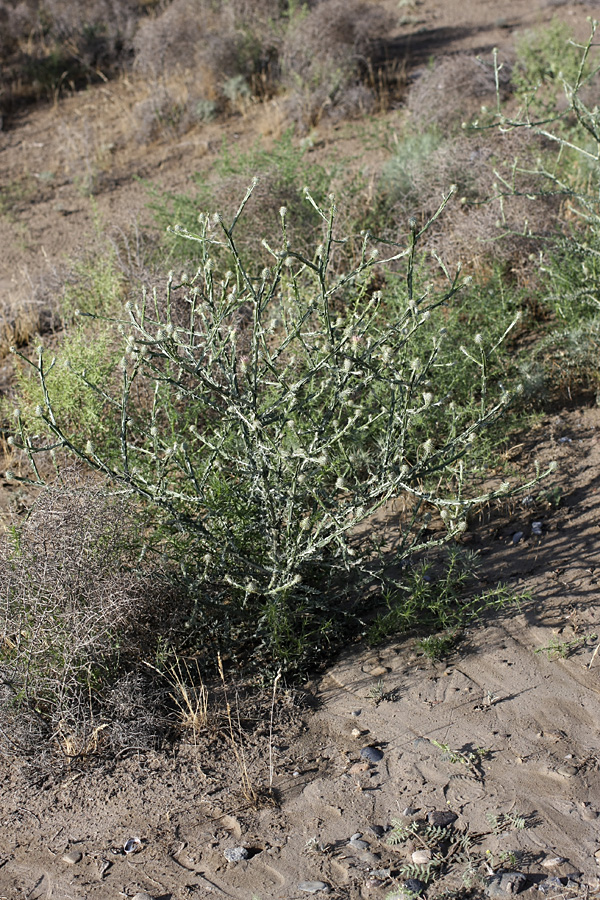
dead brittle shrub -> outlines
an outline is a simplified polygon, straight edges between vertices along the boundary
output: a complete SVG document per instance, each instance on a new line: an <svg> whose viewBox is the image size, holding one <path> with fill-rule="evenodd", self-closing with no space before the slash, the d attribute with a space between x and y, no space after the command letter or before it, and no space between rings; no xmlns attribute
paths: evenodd
<svg viewBox="0 0 600 900"><path fill-rule="evenodd" d="M91 72L98 69L110 71L117 65L123 65L131 58L133 37L138 24L141 9L138 0L81 0L76 5L68 0L44 0L41 12L47 36L68 55L85 69Z"/></svg>
<svg viewBox="0 0 600 900"><path fill-rule="evenodd" d="M101 485L86 483L76 470L69 470L41 492L25 519L14 524L0 541L0 733L9 731L14 745L28 753L41 738L69 757L96 751L112 723L106 714L114 705L120 682L129 683L146 645L151 647L155 615L161 615L157 587L136 571L135 554L139 544L132 519L123 502L108 496Z"/></svg>
<svg viewBox="0 0 600 900"><path fill-rule="evenodd" d="M277 79L278 48L283 27L280 0L261 0L255 3L239 0L217 3L206 0L175 0L157 16L141 23L134 40L135 69L148 80L149 96L138 104L134 110L139 140L149 140L166 131L181 133L196 123L204 121L225 110L240 112L251 99L267 97L274 92Z"/></svg>
<svg viewBox="0 0 600 900"><path fill-rule="evenodd" d="M460 54L453 56L440 57L431 68L423 68L413 82L409 90L407 103L414 129L422 131L436 127L446 130L459 130L464 121L468 121L479 112L482 105L494 107L496 103L496 88L494 68L477 57L467 54ZM506 97L510 76L510 69L506 61L499 70L501 97Z"/></svg>
<svg viewBox="0 0 600 900"><path fill-rule="evenodd" d="M288 115L299 124L309 128L314 125L325 115L349 115L369 112L375 107L377 100L374 66L381 60L381 45L396 25L396 17L379 4L370 4L357 0L322 0L310 9L296 16L288 28L282 48L281 65L283 82L290 92L288 103Z"/></svg>
<svg viewBox="0 0 600 900"><path fill-rule="evenodd" d="M1 0L0 5L0 58L5 63L9 56L17 50L20 42L25 39L35 24L35 11L32 3L23 2L23 0Z"/></svg>

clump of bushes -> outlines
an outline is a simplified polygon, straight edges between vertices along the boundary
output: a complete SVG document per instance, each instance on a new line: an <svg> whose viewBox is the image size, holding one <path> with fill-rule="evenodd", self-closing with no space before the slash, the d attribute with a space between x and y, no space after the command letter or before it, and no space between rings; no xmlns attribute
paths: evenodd
<svg viewBox="0 0 600 900"><path fill-rule="evenodd" d="M385 45L396 19L381 6L359 0L316 0L300 5L282 0L224 0L173 0L164 4L134 0L87 0L74 6L64 0L44 0L39 4L6 0L0 4L0 57L6 67L5 108L27 97L54 96L64 88L75 89L96 80L107 78L131 66L146 80L147 96L140 99L133 110L138 140L145 141L183 131L224 111L238 113L246 111L251 103L286 91L289 117L302 127L311 127L324 115L356 115L372 110L383 95L396 91L399 67L386 57Z"/></svg>
<svg viewBox="0 0 600 900"><path fill-rule="evenodd" d="M289 119L303 128L310 128L324 115L344 116L362 114L374 110L380 90L390 90L391 80L380 73L389 70L382 44L395 25L395 18L381 6L354 0L350 3L337 0L322 0L300 6L269 0L251 4L240 0L215 5L207 0L175 0L157 17L143 22L135 36L136 68L150 79L151 95L136 108L141 140L158 133L163 122L171 121L181 132L193 121L222 110L242 112L252 100L267 98L283 90L287 91L286 107ZM188 98L182 105L180 97L185 93Z"/></svg>
<svg viewBox="0 0 600 900"><path fill-rule="evenodd" d="M62 88L76 89L97 80L105 80L131 63L133 50L132 41L140 19L152 5L139 0L87 0L74 4L64 0L42 0L42 2L4 0L0 4L0 59L3 69L3 85L0 94L0 110L10 113L20 102L56 96Z"/></svg>

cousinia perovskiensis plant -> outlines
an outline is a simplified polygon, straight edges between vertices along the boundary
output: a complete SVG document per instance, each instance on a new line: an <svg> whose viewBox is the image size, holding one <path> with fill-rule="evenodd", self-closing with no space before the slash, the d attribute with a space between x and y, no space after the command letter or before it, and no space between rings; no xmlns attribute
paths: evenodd
<svg viewBox="0 0 600 900"><path fill-rule="evenodd" d="M116 396L81 372L83 382L105 397L107 414L113 415L120 451L95 446L82 435L66 431L54 409L49 375L56 361L47 362L42 349L31 364L41 383L45 403L37 409L37 432L50 432L52 441L41 441L17 414L19 441L41 481L36 454L66 449L121 488L156 507L156 524L176 542L178 566L195 598L194 622L220 615L284 662L292 665L303 652L305 634L314 634L351 609L352 596L366 597L366 586L385 585L391 565L431 543L422 526L435 509L447 525L443 542L463 531L468 510L509 489L472 498L463 491L464 458L484 427L497 418L508 401L506 394L480 410L466 426L459 426L457 417L440 417L439 410L451 398L430 393L432 368L460 350L444 346L443 329L432 338L428 351L415 358L413 340L435 308L452 300L467 280L446 270L443 290L417 284L417 250L433 219L420 229L412 220L408 245L379 260L369 233L363 236L361 256L352 270L340 275L333 266L337 246L334 202L325 210L306 192L323 223L323 239L312 259L295 252L288 242L285 209L281 210L282 241L278 250L264 245L270 263L256 274L241 254L236 237L239 220L253 192L250 188L229 227L218 217L200 216L197 234L179 229L180 238L198 243L203 259L192 277L170 278L165 303L143 296L139 303L126 303L124 316L113 323L124 337L120 395ZM382 552L379 534L365 525L381 507L399 496L410 502L391 551ZM373 289L373 274L393 264L404 267L403 301L388 306L382 293ZM146 398L137 406L133 396Z"/></svg>

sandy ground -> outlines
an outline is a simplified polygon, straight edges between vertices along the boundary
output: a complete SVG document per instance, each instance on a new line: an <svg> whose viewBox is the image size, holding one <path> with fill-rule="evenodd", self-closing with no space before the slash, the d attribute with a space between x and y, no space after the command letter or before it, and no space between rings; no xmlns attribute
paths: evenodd
<svg viewBox="0 0 600 900"><path fill-rule="evenodd" d="M599 848L600 802L600 659L597 655L600 606L597 600L600 437L600 411L596 408L565 413L543 422L531 439L537 459L559 461L553 485L538 485L530 496L479 525L472 534L482 555L481 579L493 586L501 578L514 594L531 596L470 628L456 654L444 662L431 662L407 639L374 650L362 647L343 655L318 683L276 696L272 738L260 715L244 741L247 776L258 791L273 786L276 804L265 793L257 804L244 797L244 768L239 753L213 731L167 754L134 753L109 765L36 780L30 769L4 764L0 829L0 897L116 899L145 889L154 898L220 897L301 898L300 883L321 881L338 897L385 897L422 843L388 844L392 821L419 822L432 813L452 812L457 817L449 832L471 836L468 852L454 852L427 895L483 896L486 877L503 867L528 874L524 896L587 897L598 891L596 852ZM240 846L249 851L249 859L230 863L224 852ZM130 838L140 838L138 851L129 855L118 852ZM368 746L382 753L373 763L360 754ZM83 857L73 865L62 858L72 850ZM533 521L542 522L542 535L531 533Z"/></svg>
<svg viewBox="0 0 600 900"><path fill-rule="evenodd" d="M161 754L134 750L110 763L53 775L4 759L0 769L0 898L36 900L107 900L146 891L154 900L182 900L195 897L300 898L319 881L335 897L383 898L408 876L401 873L416 851L438 850L443 864L426 897L495 895L492 874L512 869L526 874L523 897L600 897L596 854L600 847L600 671L598 602L600 411L595 407L566 411L545 420L514 453L522 472L532 472L534 460L559 462L551 483L537 485L531 496L474 524L464 542L480 552L482 585L504 581L513 594L531 596L470 628L456 655L442 663L431 662L408 640L347 651L320 681L276 695L273 734L269 735L267 703L234 748L223 737L223 720L193 741ZM209 163L225 129L231 139L250 143L266 122L234 121L212 125L177 142L140 147L125 141L134 87L125 81L66 99L55 107L30 111L0 138L0 179L18 192L9 214L0 216L0 299L17 310L41 272L46 279L91 238L93 208L74 183L90 169L103 183L94 200L106 223L127 227L143 213L146 199L134 177L147 177L168 188L183 189L196 168ZM585 15L596 13L600 4L428 0L407 5L404 45L412 65L420 65L433 53L509 48L519 30L564 15L586 34ZM428 814L455 814L437 846L425 827ZM418 832L407 843L389 844L392 821L400 820ZM228 861L224 852L241 847L249 853L246 860ZM247 776L261 795L257 803L243 787ZM496 896L510 896L507 879L496 888ZM12 497L3 481L2 503ZM532 522L541 522L541 534L532 533ZM131 838L135 853L121 852Z"/></svg>

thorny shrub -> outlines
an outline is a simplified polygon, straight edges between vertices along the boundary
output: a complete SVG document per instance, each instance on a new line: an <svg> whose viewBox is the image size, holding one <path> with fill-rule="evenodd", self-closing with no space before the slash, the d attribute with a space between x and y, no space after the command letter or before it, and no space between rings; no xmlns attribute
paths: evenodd
<svg viewBox="0 0 600 900"><path fill-rule="evenodd" d="M41 384L44 399L31 423L18 418L20 436L13 441L36 467L36 454L64 448L154 509L154 541L179 569L178 580L194 603L187 628L206 649L208 634L220 649L268 665L274 662L292 670L318 655L377 592L395 583L389 569L423 547L449 540L464 529L466 512L483 499L463 495L464 460L482 430L500 415L507 402L507 394L487 398L484 382L480 402L466 423L437 412L450 401L430 388L434 368L450 364L457 350L444 343L444 329L433 335L421 356L415 356L415 340L435 309L451 300L464 286L459 271L450 275L445 288L420 283L416 249L426 230L412 225L409 242L381 262L366 233L360 260L353 269L337 275L332 265L341 239L335 229L335 205L323 210L306 194L323 223L323 242L310 257L294 251L287 241L286 210L281 210L282 241L261 270L248 267L237 246L237 227L251 189L229 227L202 214L199 233L178 232L199 247L202 261L194 273L168 285L165 313L149 297L127 305L124 316L113 322L124 338L120 395L80 372L79 377L104 400L105 418L113 426L112 438L96 446L58 417L48 379L51 366L43 352L28 362ZM377 534L365 527L375 513L395 497L402 497L407 514L384 554ZM372 274L393 261L405 267L405 286L390 307L373 287ZM445 534L434 539L422 531L435 509L445 523ZM175 297L189 309L186 325L174 324L170 311ZM472 366L485 383L486 348L477 344Z"/></svg>

